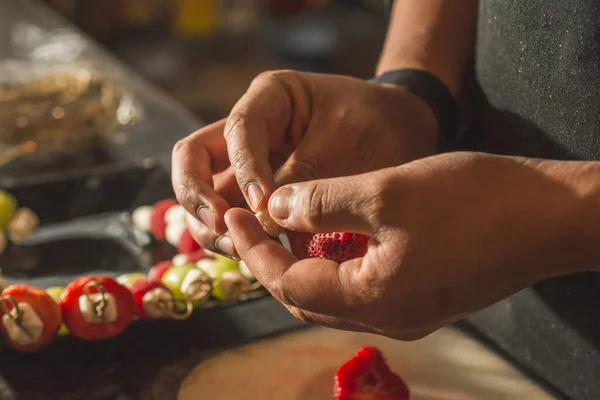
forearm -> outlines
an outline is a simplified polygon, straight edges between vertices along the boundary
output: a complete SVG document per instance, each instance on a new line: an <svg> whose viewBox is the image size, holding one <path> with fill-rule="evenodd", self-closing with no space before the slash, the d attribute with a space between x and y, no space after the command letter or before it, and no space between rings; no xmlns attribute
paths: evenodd
<svg viewBox="0 0 600 400"><path fill-rule="evenodd" d="M546 242L545 249L538 255L539 265L551 276L586 271L600 271L600 162L531 160L537 170L542 172L543 178L547 180L550 191L537 196L538 204L533 206L531 212L540 215L546 215L547 219L556 218L554 228L546 232L539 232Z"/></svg>
<svg viewBox="0 0 600 400"><path fill-rule="evenodd" d="M402 68L417 68L426 70L436 76L444 82L457 98L458 97L466 74L472 64L476 31L478 0L395 0L387 36L377 69L377 75L390 70Z"/></svg>

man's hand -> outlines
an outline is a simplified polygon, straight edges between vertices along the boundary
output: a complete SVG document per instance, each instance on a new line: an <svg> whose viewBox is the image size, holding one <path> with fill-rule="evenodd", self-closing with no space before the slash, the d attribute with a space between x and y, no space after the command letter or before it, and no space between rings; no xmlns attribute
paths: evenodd
<svg viewBox="0 0 600 400"><path fill-rule="evenodd" d="M237 208L227 212L225 219L237 251L260 282L297 317L306 321L342 329L372 332L404 340L420 338L447 324L494 303L542 279L600 265L600 227L596 222L600 214L600 174L595 163L545 161L471 153L451 153L427 158L396 167L350 177L320 180L288 185L278 189L269 201L269 211L276 221L289 230L301 232L325 232L346 231L366 234L372 237L366 256L339 264L324 259L300 259L267 236L251 213Z"/></svg>
<svg viewBox="0 0 600 400"><path fill-rule="evenodd" d="M424 102L410 92L399 88L381 86L350 77L285 71L263 73L254 80L248 90L235 106L228 118L203 128L178 143L173 151L173 185L178 200L188 211L191 232L202 246L214 251L236 256L229 238L223 235L226 231L223 214L231 207L248 205L255 213L264 210L273 191L282 184L361 173L397 165L433 154L437 145L437 126L432 112Z"/></svg>

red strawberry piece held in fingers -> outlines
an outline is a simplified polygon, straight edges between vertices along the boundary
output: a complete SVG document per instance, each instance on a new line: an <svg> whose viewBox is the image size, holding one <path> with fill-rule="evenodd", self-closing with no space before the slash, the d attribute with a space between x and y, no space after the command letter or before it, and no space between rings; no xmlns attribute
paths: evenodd
<svg viewBox="0 0 600 400"><path fill-rule="evenodd" d="M178 246L179 253L184 254L189 254L194 252L200 249L200 246L192 236L189 229L185 229L180 238L179 247Z"/></svg>
<svg viewBox="0 0 600 400"><path fill-rule="evenodd" d="M366 254L370 237L361 234L342 232L333 232L331 233L325 233L309 234L304 236L303 240L301 253L306 257L311 258L317 258L328 259L340 263L352 259L362 257Z"/></svg>
<svg viewBox="0 0 600 400"><path fill-rule="evenodd" d="M151 268L148 275L149 279L152 280L160 281L167 270L172 266L173 266L173 262L171 260L167 260L160 263Z"/></svg>
<svg viewBox="0 0 600 400"><path fill-rule="evenodd" d="M140 279L133 284L131 289L137 308L137 315L142 318L165 318L184 319L188 317L193 310L192 304L184 300L176 300L172 292L161 282L148 279Z"/></svg>
<svg viewBox="0 0 600 400"><path fill-rule="evenodd" d="M386 363L380 351L374 347L364 347L357 352L355 356L340 367L335 376L334 395L334 400L410 400L410 393L408 388L402 379L391 370Z"/></svg>
<svg viewBox="0 0 600 400"><path fill-rule="evenodd" d="M41 349L51 342L56 336L62 323L62 314L59 305L44 290L24 285L11 285L2 292L0 308L0 316L1 320L0 329L4 335L15 349L25 352L30 352Z"/></svg>
<svg viewBox="0 0 600 400"><path fill-rule="evenodd" d="M162 241L166 240L166 230L167 224L165 219L165 215L169 208L178 204L175 199L167 199L156 202L153 207L150 224L151 228L151 232L154 237L158 240Z"/></svg>
<svg viewBox="0 0 600 400"><path fill-rule="evenodd" d="M98 275L78 278L67 285L59 299L59 303L62 309L64 322L74 336L87 340L98 340L110 338L118 335L129 325L136 311L135 303L131 291L109 276Z"/></svg>

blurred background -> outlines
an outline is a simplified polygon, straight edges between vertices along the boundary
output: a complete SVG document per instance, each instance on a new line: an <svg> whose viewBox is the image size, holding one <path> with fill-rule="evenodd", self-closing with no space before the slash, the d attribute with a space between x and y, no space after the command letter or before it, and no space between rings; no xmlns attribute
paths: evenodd
<svg viewBox="0 0 600 400"><path fill-rule="evenodd" d="M53 8L105 47L139 74L160 87L205 121L210 122L226 116L229 110L246 89L253 77L265 70L288 68L308 71L345 74L363 78L371 78L381 49L386 28L385 0L39 0Z"/></svg>

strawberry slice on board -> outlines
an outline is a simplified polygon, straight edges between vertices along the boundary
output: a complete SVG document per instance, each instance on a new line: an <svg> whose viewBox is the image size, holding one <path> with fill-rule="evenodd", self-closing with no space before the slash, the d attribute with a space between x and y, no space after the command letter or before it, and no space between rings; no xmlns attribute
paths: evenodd
<svg viewBox="0 0 600 400"><path fill-rule="evenodd" d="M410 393L408 387L402 379L390 369L380 351L376 347L368 346L360 349L353 358L348 361L339 368L335 376L334 395L334 400L410 400Z"/></svg>
<svg viewBox="0 0 600 400"><path fill-rule="evenodd" d="M0 299L0 330L16 350L24 352L33 352L46 346L55 338L62 324L62 315L60 307L48 293L42 289L25 285L17 284L5 288Z"/></svg>
<svg viewBox="0 0 600 400"><path fill-rule="evenodd" d="M136 311L136 307L133 296L128 288L120 284L114 279L108 276L99 275L77 278L67 285L59 299L59 303L62 309L64 322L73 336L86 340L98 340L107 339L118 335L129 325Z"/></svg>

